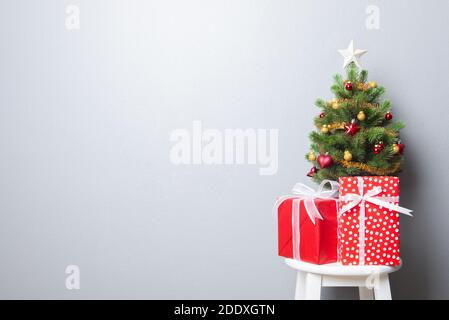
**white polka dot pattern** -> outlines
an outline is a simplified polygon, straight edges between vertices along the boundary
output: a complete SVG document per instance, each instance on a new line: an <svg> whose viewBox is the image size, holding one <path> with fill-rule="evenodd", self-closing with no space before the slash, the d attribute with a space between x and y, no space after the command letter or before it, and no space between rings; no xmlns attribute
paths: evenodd
<svg viewBox="0 0 449 320"><path fill-rule="evenodd" d="M385 265L394 266L400 264L399 245L399 213L379 206L371 203L365 202L365 231L364 264L369 265ZM361 221L359 221L360 208L360 204L339 216L338 241L338 250L340 262L345 265L359 265L359 230ZM362 177L364 185L364 194L376 187L382 188L382 192L377 197L399 197L399 178L387 176L369 176L367 177ZM358 193L357 181L357 177L342 177L339 179L340 189L340 198L349 193ZM349 202L340 200L339 205L340 209Z"/></svg>

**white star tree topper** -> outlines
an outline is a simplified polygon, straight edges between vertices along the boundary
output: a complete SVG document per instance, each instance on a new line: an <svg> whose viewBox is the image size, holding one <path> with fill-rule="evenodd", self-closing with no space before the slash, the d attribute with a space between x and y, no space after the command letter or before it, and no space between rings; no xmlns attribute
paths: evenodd
<svg viewBox="0 0 449 320"><path fill-rule="evenodd" d="M352 62L354 62L357 67L361 69L361 67L358 60L361 56L367 52L367 50L355 49L354 48L354 42L352 39L347 49L344 49L338 50L340 54L344 57L344 63L343 68L345 68Z"/></svg>

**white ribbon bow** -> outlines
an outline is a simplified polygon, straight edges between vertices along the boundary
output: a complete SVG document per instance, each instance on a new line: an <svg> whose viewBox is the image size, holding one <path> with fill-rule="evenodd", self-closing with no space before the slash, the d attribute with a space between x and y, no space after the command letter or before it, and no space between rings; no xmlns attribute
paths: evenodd
<svg viewBox="0 0 449 320"><path fill-rule="evenodd" d="M358 183L359 194L349 193L344 196L340 197L340 200L345 201L351 201L341 209L340 214L342 214L346 212L360 204L365 202L369 202L382 207L413 217L412 213L411 215L412 210L402 207L391 202L398 202L399 197L377 197L375 196L382 192L382 188L376 187L369 191L364 194L364 185L362 177L357 177Z"/></svg>
<svg viewBox="0 0 449 320"><path fill-rule="evenodd" d="M363 266L365 255L364 249L365 247L365 207L365 202L369 202L376 205L413 217L412 210L402 207L393 203L391 203L400 201L398 196L391 197L375 197L382 192L382 188L376 187L364 194L364 182L362 177L357 177L357 183L359 194L349 193L340 197L340 201L350 201L346 205L342 207L339 213L340 216L357 206L360 205L359 226L359 264Z"/></svg>
<svg viewBox="0 0 449 320"><path fill-rule="evenodd" d="M295 199L304 200L304 205L307 213L309 217L313 224L315 224L315 219L323 220L323 218L319 212L315 204L314 200L318 198L323 199L334 199L338 197L338 183L334 181L328 180L323 180L316 191L314 189L302 183L296 183L292 190L292 195L280 196L275 205L275 209L277 212L277 209L282 202L288 199ZM330 184L330 190L325 190L324 188L326 184Z"/></svg>

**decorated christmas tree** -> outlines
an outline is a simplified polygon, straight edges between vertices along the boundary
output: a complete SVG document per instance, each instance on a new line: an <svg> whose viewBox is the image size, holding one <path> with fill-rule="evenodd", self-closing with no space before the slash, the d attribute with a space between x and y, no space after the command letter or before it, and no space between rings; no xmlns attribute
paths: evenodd
<svg viewBox="0 0 449 320"><path fill-rule="evenodd" d="M321 109L321 113L313 120L318 130L310 133L311 147L305 158L312 163L313 167L307 175L318 183L325 179L336 180L342 176L395 176L400 172L403 155L404 147L400 140L399 132L404 126L403 122L393 120L390 101L381 99L386 89L373 81L368 81L368 72L361 69L358 59L367 51L354 49L352 40L347 50L338 50L345 58L344 67L346 71L346 78L336 74L331 90L335 97L329 101L318 99L315 104Z"/></svg>

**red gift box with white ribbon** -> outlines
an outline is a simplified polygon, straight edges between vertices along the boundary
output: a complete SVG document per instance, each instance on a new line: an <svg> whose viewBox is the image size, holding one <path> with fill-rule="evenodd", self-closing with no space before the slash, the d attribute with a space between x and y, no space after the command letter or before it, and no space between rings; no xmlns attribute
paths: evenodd
<svg viewBox="0 0 449 320"><path fill-rule="evenodd" d="M337 248L337 233L338 183L329 181L323 181L317 191L301 183L296 184L292 191L292 195L283 196L278 199L275 206L278 216L278 254L281 256L315 264L324 264L338 261ZM324 189L324 185L328 183L331 185L331 189Z"/></svg>
<svg viewBox="0 0 449 320"><path fill-rule="evenodd" d="M400 256L399 213L411 216L411 210L399 206L399 178L391 176L365 176L363 177L340 177L339 182L339 214L338 243L339 259L343 265L382 265L395 266L400 264Z"/></svg>

